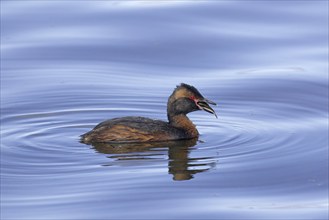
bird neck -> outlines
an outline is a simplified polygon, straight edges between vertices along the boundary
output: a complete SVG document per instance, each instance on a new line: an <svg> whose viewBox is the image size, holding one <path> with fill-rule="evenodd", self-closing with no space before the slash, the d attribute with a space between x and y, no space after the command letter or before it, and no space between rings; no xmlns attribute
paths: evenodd
<svg viewBox="0 0 329 220"><path fill-rule="evenodd" d="M171 125L174 127L184 130L188 137L193 138L200 136L196 128L196 127L188 117L184 114L180 114L178 115L168 115L169 123Z"/></svg>

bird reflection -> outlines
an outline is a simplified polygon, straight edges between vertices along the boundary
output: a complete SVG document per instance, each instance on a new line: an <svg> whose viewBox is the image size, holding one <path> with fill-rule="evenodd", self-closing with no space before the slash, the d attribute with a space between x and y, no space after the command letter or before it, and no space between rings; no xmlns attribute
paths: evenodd
<svg viewBox="0 0 329 220"><path fill-rule="evenodd" d="M197 139L191 139L188 140L147 143L129 143L123 144L101 143L96 143L92 144L93 148L98 152L108 155L107 157L114 160L111 165L117 164L123 161L155 162L168 155L168 173L173 175L173 180L189 180L193 178L195 174L207 171L216 165L214 157L191 158L190 154L193 149L192 147L197 144Z"/></svg>

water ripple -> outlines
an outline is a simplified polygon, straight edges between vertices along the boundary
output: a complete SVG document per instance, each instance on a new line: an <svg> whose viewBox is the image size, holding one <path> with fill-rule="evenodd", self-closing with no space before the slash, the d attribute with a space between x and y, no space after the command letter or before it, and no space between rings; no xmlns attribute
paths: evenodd
<svg viewBox="0 0 329 220"><path fill-rule="evenodd" d="M328 65L327 1L271 1L264 3L259 1L181 2L156 4L143 2L105 3L51 1L47 2L35 1L21 2L2 2L1 45L1 208L1 219L48 219L54 216L59 219L186 218L194 219L233 218L264 219L269 218L302 219L327 218L328 190ZM86 145L79 142L79 136L106 119L131 115L166 120L166 102L174 87L182 82L194 85L208 98L217 103L218 119L205 112L196 112L188 114L200 132L199 139L189 141L125 145Z"/></svg>

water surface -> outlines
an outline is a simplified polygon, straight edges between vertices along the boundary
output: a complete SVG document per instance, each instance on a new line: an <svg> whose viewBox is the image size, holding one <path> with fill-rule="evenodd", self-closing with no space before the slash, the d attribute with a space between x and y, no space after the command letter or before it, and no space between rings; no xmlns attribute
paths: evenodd
<svg viewBox="0 0 329 220"><path fill-rule="evenodd" d="M124 2L90 1L1 1L1 219L171 219L324 219L328 217L328 1L198 1L164 1L160 2L132 1ZM80 143L78 137L105 119L131 115L166 120L166 102L173 89L181 82L192 84L206 97L218 103L215 109L219 118L202 111L189 114L201 134L198 140L126 146L100 144L93 146Z"/></svg>

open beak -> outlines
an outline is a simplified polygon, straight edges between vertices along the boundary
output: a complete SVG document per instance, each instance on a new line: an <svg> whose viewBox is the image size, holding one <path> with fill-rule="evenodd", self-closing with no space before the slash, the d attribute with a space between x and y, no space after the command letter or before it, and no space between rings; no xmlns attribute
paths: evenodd
<svg viewBox="0 0 329 220"><path fill-rule="evenodd" d="M203 99L196 102L197 105L200 109L215 115L216 118L218 118L215 112L209 105L209 104L213 105L217 105L216 103L210 100L206 99Z"/></svg>

